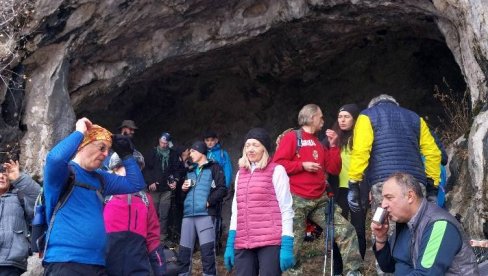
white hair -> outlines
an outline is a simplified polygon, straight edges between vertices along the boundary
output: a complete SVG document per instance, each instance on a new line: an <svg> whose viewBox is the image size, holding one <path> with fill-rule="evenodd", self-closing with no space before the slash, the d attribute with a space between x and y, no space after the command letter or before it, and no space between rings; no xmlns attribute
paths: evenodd
<svg viewBox="0 0 488 276"><path fill-rule="evenodd" d="M399 106L398 102L391 96L386 94L382 94L372 99L371 100L368 105L368 108L370 108L375 105L379 102L382 101L389 101L394 103L398 106Z"/></svg>

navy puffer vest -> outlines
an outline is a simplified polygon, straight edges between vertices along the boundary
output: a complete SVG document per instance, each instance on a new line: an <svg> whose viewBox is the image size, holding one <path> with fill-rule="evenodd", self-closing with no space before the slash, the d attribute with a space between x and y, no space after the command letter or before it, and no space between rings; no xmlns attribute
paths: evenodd
<svg viewBox="0 0 488 276"><path fill-rule="evenodd" d="M420 138L420 118L416 113L401 107L390 101L380 101L374 106L363 111L362 114L368 116L371 122L374 134L374 139L368 167L366 174L366 178L370 185L385 181L392 173L399 172L403 172L411 174L421 183L426 184L426 177L424 167L422 162L419 144Z"/></svg>

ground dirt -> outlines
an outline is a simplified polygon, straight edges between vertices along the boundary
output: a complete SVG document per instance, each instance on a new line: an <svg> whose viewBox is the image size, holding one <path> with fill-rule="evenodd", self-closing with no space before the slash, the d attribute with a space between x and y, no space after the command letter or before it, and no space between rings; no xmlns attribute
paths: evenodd
<svg viewBox="0 0 488 276"><path fill-rule="evenodd" d="M323 235L312 242L305 242L304 244L305 260L303 264L303 275L308 276L323 275L324 253L324 240ZM371 248L372 248L370 236L371 238L370 226L370 216L369 211L366 226L367 247L362 273L366 276L371 276L376 275L375 266L375 258ZM234 275L233 271L228 273L223 264L223 255L225 250L225 246L221 253L217 257L217 265L218 275ZM201 261L199 252L195 252L193 259L193 275L202 275L201 266ZM325 275L330 275L330 266L327 265ZM329 253L327 263L330 264L330 255Z"/></svg>

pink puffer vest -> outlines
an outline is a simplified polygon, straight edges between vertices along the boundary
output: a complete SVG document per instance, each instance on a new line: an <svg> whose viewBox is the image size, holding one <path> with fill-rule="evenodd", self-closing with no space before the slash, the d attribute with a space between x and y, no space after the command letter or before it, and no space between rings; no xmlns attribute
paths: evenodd
<svg viewBox="0 0 488 276"><path fill-rule="evenodd" d="M281 213L272 180L274 170L277 164L270 162L264 170L259 169L255 169L253 173L246 169L240 169L239 173L236 197L237 201L237 227L235 245L235 249L248 249L281 244L282 222Z"/></svg>

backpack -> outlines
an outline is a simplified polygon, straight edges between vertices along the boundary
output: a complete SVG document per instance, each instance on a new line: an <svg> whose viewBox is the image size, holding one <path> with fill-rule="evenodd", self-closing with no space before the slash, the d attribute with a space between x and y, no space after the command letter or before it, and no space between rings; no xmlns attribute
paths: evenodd
<svg viewBox="0 0 488 276"><path fill-rule="evenodd" d="M73 191L75 186L81 187L87 189L96 191L97 195L103 203L103 193L105 185L105 179L98 173L95 174L101 184L101 188L98 189L90 185L76 181L74 172L71 166L69 166L69 174L67 182L64 189L61 193L52 215L47 224L48 219L46 216L44 190L42 188L35 202L34 209L34 214L32 222L31 248L33 252L39 253L39 258L42 258L46 249L48 237L48 233L52 227L57 213L67 201Z"/></svg>
<svg viewBox="0 0 488 276"><path fill-rule="evenodd" d="M300 129L289 128L282 132L276 139L276 148L275 150L277 151L282 138L288 133L292 131L294 131L297 139L296 142L295 154L300 158L299 151L302 145L302 131L301 127Z"/></svg>
<svg viewBox="0 0 488 276"><path fill-rule="evenodd" d="M147 193L142 191L140 191L132 194L128 194L127 201L128 205L131 205L132 196L135 196L140 197L146 207L149 208L149 200L147 196ZM113 195L109 195L111 196L107 196L104 200L104 204L106 204L111 200L113 199Z"/></svg>

